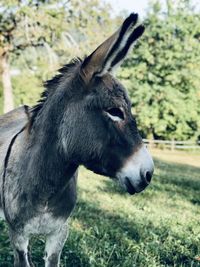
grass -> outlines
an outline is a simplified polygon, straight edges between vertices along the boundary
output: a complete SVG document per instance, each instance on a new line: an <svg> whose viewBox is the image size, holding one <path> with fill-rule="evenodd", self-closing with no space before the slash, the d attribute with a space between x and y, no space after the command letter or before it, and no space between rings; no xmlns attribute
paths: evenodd
<svg viewBox="0 0 200 267"><path fill-rule="evenodd" d="M176 150L172 152L173 151L167 150L163 150L155 149L155 148L151 150L151 152L154 156L154 157L168 162L184 164L189 165L196 167L200 167L200 150L193 151L187 152L189 151L180 151Z"/></svg>
<svg viewBox="0 0 200 267"><path fill-rule="evenodd" d="M198 259L200 256L200 168L185 164L174 163L165 161L162 157L162 160L155 159L155 163L156 169L153 181L149 188L142 193L131 197L122 191L117 184L107 178L95 175L81 167L79 178L79 193L78 202L70 223L71 224L69 237L62 254L62 266L79 267L162 267L172 266L183 267L195 267L200 266ZM0 226L0 267L11 267L13 259L5 224L1 221ZM42 237L32 239L33 260L38 267L44 266L43 255L44 241Z"/></svg>

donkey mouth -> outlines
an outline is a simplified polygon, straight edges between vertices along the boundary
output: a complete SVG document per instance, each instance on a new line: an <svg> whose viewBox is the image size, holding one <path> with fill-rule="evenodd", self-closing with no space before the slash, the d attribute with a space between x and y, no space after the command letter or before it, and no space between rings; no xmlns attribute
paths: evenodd
<svg viewBox="0 0 200 267"><path fill-rule="evenodd" d="M126 177L125 180L125 184L127 191L130 195L132 195L136 193L136 190L131 183L128 177Z"/></svg>

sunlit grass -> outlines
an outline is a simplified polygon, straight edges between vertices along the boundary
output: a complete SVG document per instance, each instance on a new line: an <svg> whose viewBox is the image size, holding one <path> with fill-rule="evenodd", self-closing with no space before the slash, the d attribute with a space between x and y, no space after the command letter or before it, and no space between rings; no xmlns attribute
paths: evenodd
<svg viewBox="0 0 200 267"><path fill-rule="evenodd" d="M200 262L194 259L200 255L200 168L155 160L156 169L153 181L147 190L137 195L131 196L123 192L115 182L107 178L96 175L82 168L80 168L78 198L78 202L70 222L71 227L69 237L62 254L62 266L79 267L132 267L137 266L146 267L175 266L179 267L200 266ZM0 244L0 266L12 266L12 253L8 244L7 234L4 225L1 225ZM37 267L44 266L42 258L43 254L42 249L44 245L43 238L33 239L33 259Z"/></svg>

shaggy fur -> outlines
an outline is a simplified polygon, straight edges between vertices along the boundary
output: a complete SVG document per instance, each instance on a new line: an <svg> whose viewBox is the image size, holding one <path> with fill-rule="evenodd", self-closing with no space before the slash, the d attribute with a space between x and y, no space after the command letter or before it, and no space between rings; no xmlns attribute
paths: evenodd
<svg viewBox="0 0 200 267"><path fill-rule="evenodd" d="M78 166L83 165L93 171L116 179L118 173L133 154L140 148L142 141L137 129L135 120L131 113L131 104L124 88L112 75L107 72L102 76L96 75L96 70L92 67L102 64L99 68L105 73L107 51L102 45L101 50L102 61L98 63L98 49L83 62L79 59L74 60L60 70L59 74L45 84L46 89L37 105L32 108L25 107L13 111L0 117L0 181L1 195L0 209L3 209L6 220L9 226L11 241L13 245L15 258L15 267L26 267L33 266L28 249L28 242L31 234L46 234L45 267L54 267L59 265L60 255L68 233L67 221L76 203L76 190ZM141 35L135 30L131 30L130 37L121 47L117 34L112 44L117 48L109 50L117 55L116 62L124 58L131 43ZM127 30L131 24L136 25L137 15L131 15L122 26L120 36L122 42ZM129 193L136 192L126 176L125 184ZM144 189L147 185L141 178L141 182L138 186L138 192ZM123 54L118 53L119 46ZM138 36L133 37L134 31ZM119 176L123 178L122 171Z"/></svg>

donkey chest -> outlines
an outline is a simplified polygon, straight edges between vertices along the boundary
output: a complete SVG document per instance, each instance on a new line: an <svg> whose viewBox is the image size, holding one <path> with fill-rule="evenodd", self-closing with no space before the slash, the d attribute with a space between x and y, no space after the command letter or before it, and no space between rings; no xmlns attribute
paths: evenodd
<svg viewBox="0 0 200 267"><path fill-rule="evenodd" d="M61 228L65 222L67 221L59 217L55 217L50 213L44 213L46 214L41 214L30 219L26 224L24 228L24 231L25 235L29 236L32 234L44 234L46 235L51 233Z"/></svg>

